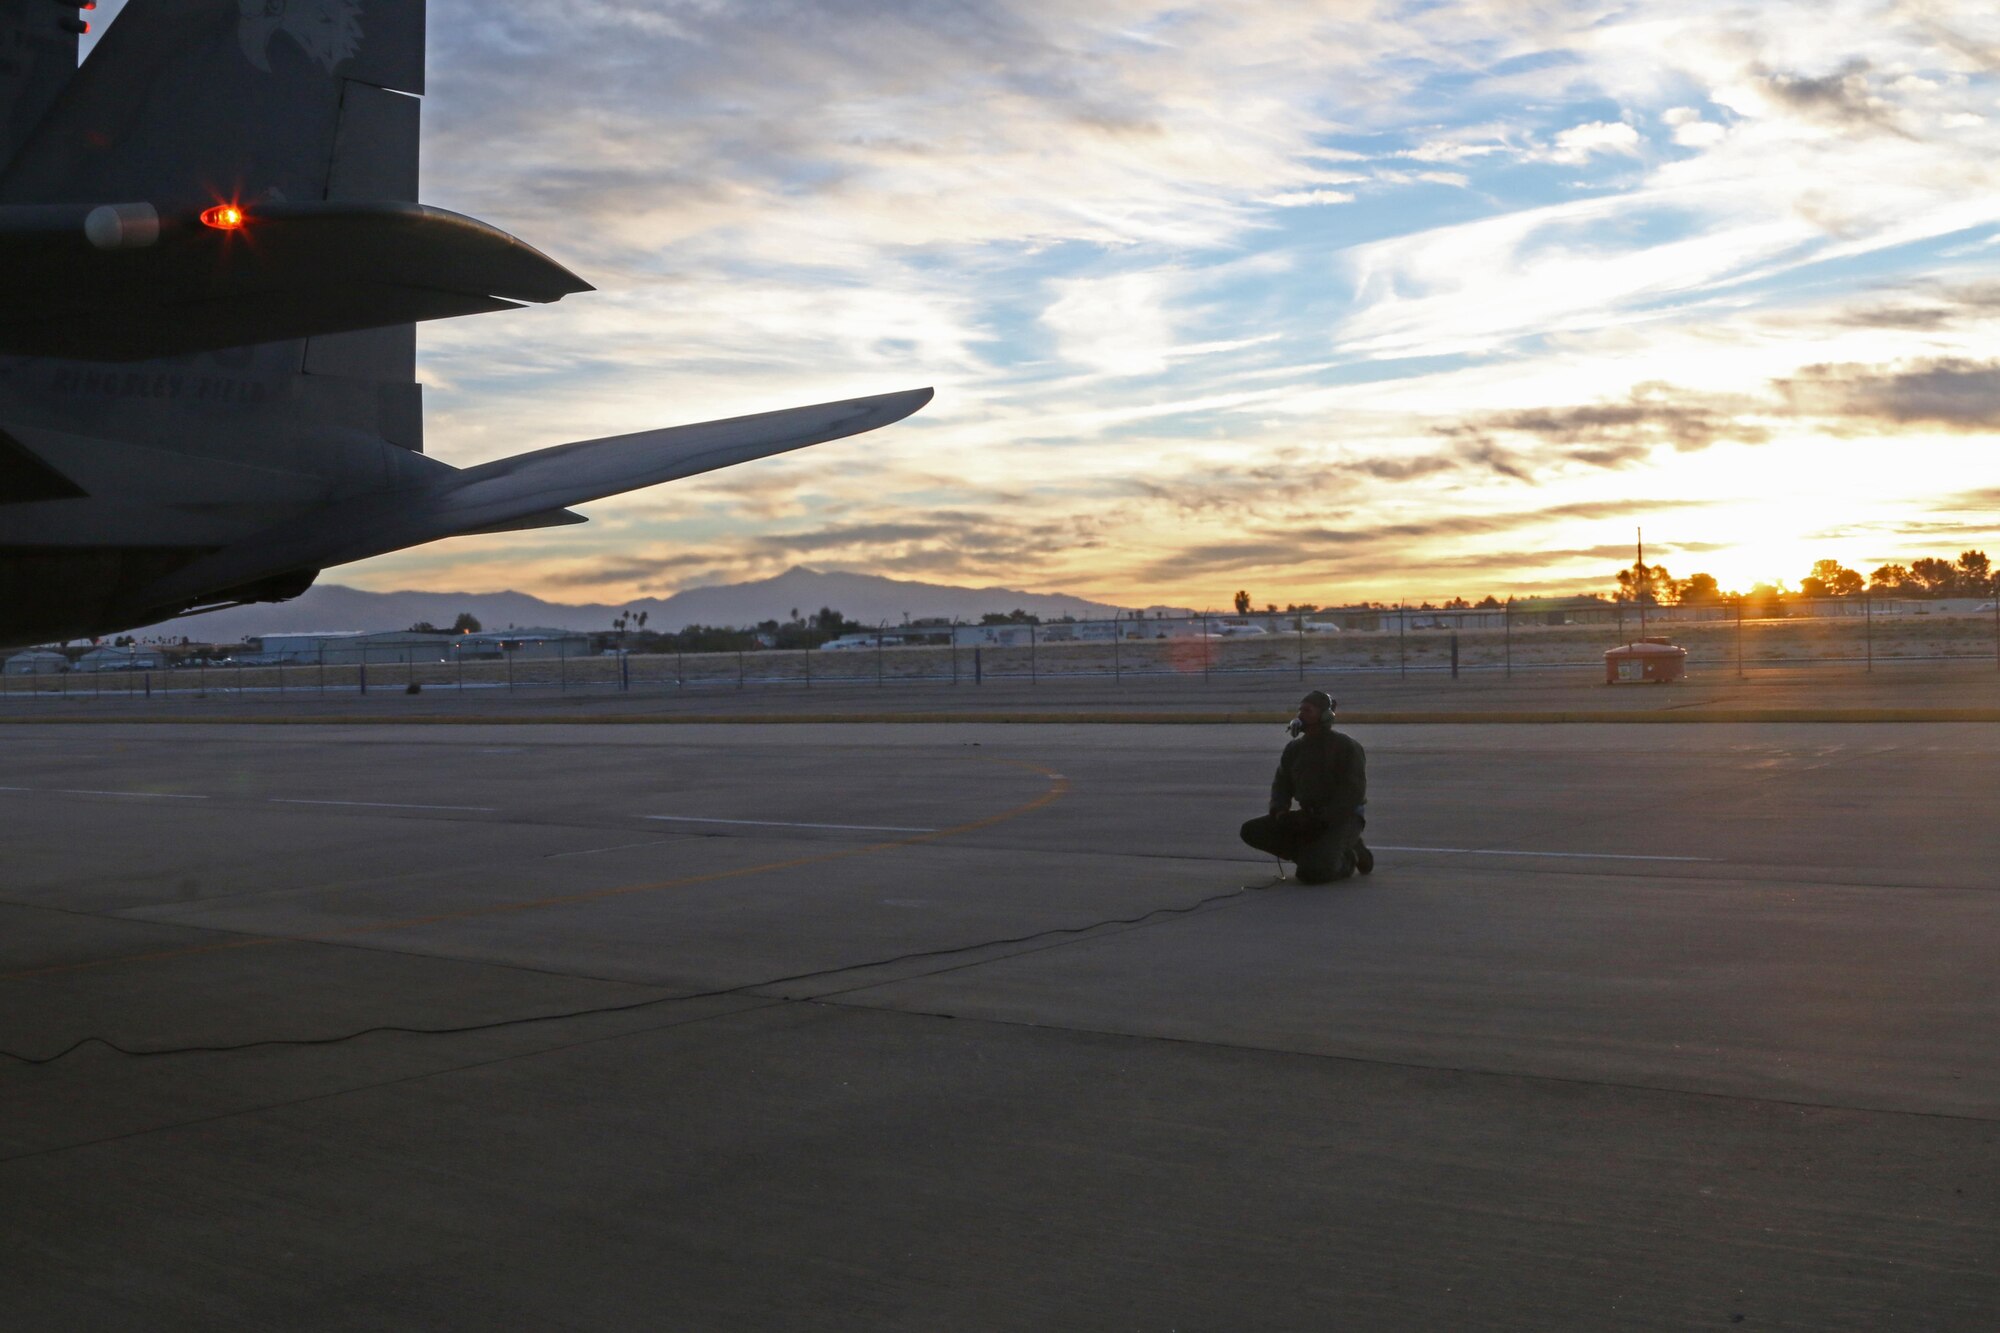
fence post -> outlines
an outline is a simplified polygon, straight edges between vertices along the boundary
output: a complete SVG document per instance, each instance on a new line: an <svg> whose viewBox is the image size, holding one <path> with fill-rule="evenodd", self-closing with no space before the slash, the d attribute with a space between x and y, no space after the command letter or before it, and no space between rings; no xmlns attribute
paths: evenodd
<svg viewBox="0 0 2000 1333"><path fill-rule="evenodd" d="M1121 647L1122 633L1122 619L1123 611L1114 612L1113 622L1114 662L1114 681L1122 681Z"/></svg>
<svg viewBox="0 0 2000 1333"><path fill-rule="evenodd" d="M956 650L957 644L956 633L958 626L957 618L954 616L951 624L949 646L952 683L955 688L959 682L959 668Z"/></svg>
<svg viewBox="0 0 2000 1333"><path fill-rule="evenodd" d="M739 670L738 687L740 691L745 685L745 650L739 647L737 654Z"/></svg>
<svg viewBox="0 0 2000 1333"><path fill-rule="evenodd" d="M1503 609L1504 677L1511 680L1511 621L1512 599L1511 594Z"/></svg>
<svg viewBox="0 0 2000 1333"><path fill-rule="evenodd" d="M1737 675L1739 679L1744 679L1743 660L1743 597L1739 593L1736 598L1736 659Z"/></svg>
<svg viewBox="0 0 2000 1333"><path fill-rule="evenodd" d="M1203 677L1205 685L1210 680L1210 646L1208 628L1208 618L1205 610L1201 615Z"/></svg>
<svg viewBox="0 0 2000 1333"><path fill-rule="evenodd" d="M1451 657L1451 677L1455 680L1459 679L1460 647L1458 630L1454 628L1451 633L1450 649Z"/></svg>
<svg viewBox="0 0 2000 1333"><path fill-rule="evenodd" d="M1864 607L1867 671L1872 673L1872 589L1864 589Z"/></svg>
<svg viewBox="0 0 2000 1333"><path fill-rule="evenodd" d="M1407 679L1407 661L1406 638L1408 619L1405 599L1399 599L1398 610L1399 634L1399 678Z"/></svg>
<svg viewBox="0 0 2000 1333"><path fill-rule="evenodd" d="M1298 655L1298 675L1301 683L1305 678L1304 652L1305 633L1303 627L1305 617L1303 612L1295 617L1295 624Z"/></svg>
<svg viewBox="0 0 2000 1333"><path fill-rule="evenodd" d="M883 685L883 660L885 636L884 632L885 622L878 622L877 643L877 664L878 688Z"/></svg>
<svg viewBox="0 0 2000 1333"><path fill-rule="evenodd" d="M1037 643L1038 637L1037 631L1038 627L1032 620L1029 625L1031 640L1031 686L1038 683Z"/></svg>

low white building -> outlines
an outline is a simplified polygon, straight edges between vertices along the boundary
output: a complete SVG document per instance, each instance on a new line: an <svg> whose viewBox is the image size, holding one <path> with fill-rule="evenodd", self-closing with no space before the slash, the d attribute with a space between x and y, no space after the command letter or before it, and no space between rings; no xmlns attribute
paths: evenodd
<svg viewBox="0 0 2000 1333"><path fill-rule="evenodd" d="M4 674L11 676L23 676L59 674L70 670L69 660L64 654L49 650L30 650L10 656L4 663Z"/></svg>
<svg viewBox="0 0 2000 1333"><path fill-rule="evenodd" d="M85 653L77 660L73 669L86 672L105 671L127 671L160 669L164 663L161 654L155 651L131 647L100 646Z"/></svg>
<svg viewBox="0 0 2000 1333"><path fill-rule="evenodd" d="M453 655L462 660L527 660L580 658L592 656L591 639L587 633L554 628L509 629L450 636Z"/></svg>
<svg viewBox="0 0 2000 1333"><path fill-rule="evenodd" d="M432 632L410 631L367 632L340 631L332 632L272 634L252 640L256 664L316 664L333 665L434 663L451 660L453 643L464 636ZM235 659L249 664L249 657Z"/></svg>

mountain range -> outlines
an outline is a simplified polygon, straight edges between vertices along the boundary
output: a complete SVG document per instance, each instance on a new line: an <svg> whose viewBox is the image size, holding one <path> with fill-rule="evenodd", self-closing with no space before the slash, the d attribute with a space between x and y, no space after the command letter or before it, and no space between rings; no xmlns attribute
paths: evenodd
<svg viewBox="0 0 2000 1333"><path fill-rule="evenodd" d="M622 612L644 613L648 630L675 631L692 624L742 627L768 620L789 621L794 611L807 619L826 606L862 624L901 624L907 619L944 617L975 621L985 614L1020 610L1044 618L1108 618L1121 608L1064 594L942 585L845 572L824 572L798 566L770 579L688 589L665 598L646 598L618 604L565 604L516 592L472 593L411 591L371 592L336 584L319 584L289 602L244 606L188 617L134 631L139 638L188 638L200 642L230 642L275 633L401 630L423 622L447 629L461 613L470 613L487 630L515 627L602 631Z"/></svg>

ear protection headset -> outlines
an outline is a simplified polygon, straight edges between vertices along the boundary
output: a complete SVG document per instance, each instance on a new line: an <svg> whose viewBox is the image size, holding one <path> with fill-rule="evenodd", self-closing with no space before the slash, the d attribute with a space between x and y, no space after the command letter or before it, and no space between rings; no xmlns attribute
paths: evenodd
<svg viewBox="0 0 2000 1333"><path fill-rule="evenodd" d="M1313 690L1302 698L1301 704L1310 703L1315 705L1319 713L1319 731L1331 731L1336 709L1336 700L1325 690ZM1303 734L1305 727L1303 721L1294 717L1289 726L1290 735L1297 736Z"/></svg>

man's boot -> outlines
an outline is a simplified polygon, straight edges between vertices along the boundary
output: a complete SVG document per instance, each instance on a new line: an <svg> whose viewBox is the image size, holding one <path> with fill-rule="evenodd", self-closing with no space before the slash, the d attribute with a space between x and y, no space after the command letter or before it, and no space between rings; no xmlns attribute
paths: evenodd
<svg viewBox="0 0 2000 1333"><path fill-rule="evenodd" d="M1372 852L1361 839L1357 838L1354 843L1353 850L1355 868L1362 875L1370 874L1374 868L1375 860Z"/></svg>

